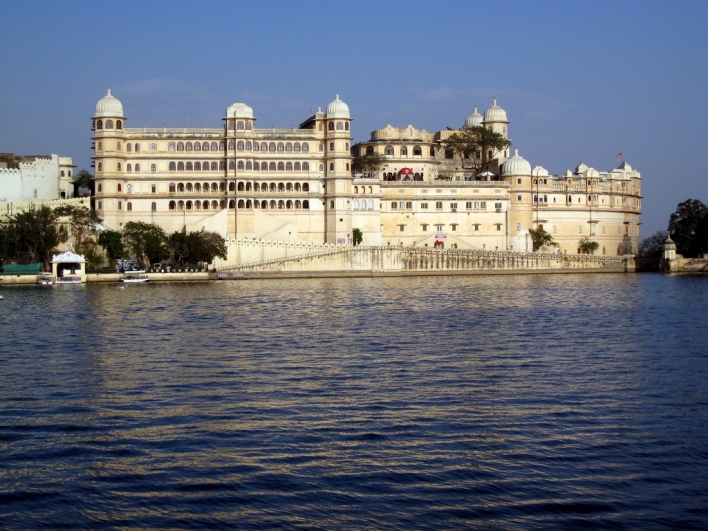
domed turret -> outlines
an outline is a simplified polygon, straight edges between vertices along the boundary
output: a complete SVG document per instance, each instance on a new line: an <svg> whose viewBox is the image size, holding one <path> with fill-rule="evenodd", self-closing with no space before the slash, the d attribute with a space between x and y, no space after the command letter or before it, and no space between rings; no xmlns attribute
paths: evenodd
<svg viewBox="0 0 708 531"><path fill-rule="evenodd" d="M535 166L532 171L532 175L538 177L547 177L550 175L549 174L548 170L547 170L541 166Z"/></svg>
<svg viewBox="0 0 708 531"><path fill-rule="evenodd" d="M501 176L531 176L531 164L518 154L518 148L515 148L515 154L504 162L501 169Z"/></svg>
<svg viewBox="0 0 708 531"><path fill-rule="evenodd" d="M589 167L582 162L576 167L576 168L574 173L578 175L585 173L588 169Z"/></svg>
<svg viewBox="0 0 708 531"><path fill-rule="evenodd" d="M485 111L483 120L486 124L486 122L508 122L507 118L506 111L497 105L497 101L495 97L493 100L493 105Z"/></svg>
<svg viewBox="0 0 708 531"><path fill-rule="evenodd" d="M474 108L474 112L466 118L465 122L465 126L470 127L476 127L482 125L483 117L479 114L477 110L477 106L475 104Z"/></svg>
<svg viewBox="0 0 708 531"><path fill-rule="evenodd" d="M100 118L107 117L124 118L122 104L118 99L111 95L111 90L108 88L107 95L98 101L95 108L95 117Z"/></svg>
<svg viewBox="0 0 708 531"><path fill-rule="evenodd" d="M348 106L344 102L339 99L338 93L335 100L329 104L326 110L326 114L327 118L341 118L350 119L350 112Z"/></svg>
<svg viewBox="0 0 708 531"><path fill-rule="evenodd" d="M253 110L252 108L244 103L235 103L227 108L226 115L227 118L235 118L250 119L254 119Z"/></svg>

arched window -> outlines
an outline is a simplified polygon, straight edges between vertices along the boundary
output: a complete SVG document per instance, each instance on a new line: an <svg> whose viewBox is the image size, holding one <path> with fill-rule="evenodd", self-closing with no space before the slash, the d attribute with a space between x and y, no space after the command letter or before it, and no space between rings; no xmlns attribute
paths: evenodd
<svg viewBox="0 0 708 531"><path fill-rule="evenodd" d="M235 143L234 141L230 141L228 145L228 149L230 150L234 150L235 148Z"/></svg>
<svg viewBox="0 0 708 531"><path fill-rule="evenodd" d="M127 202L127 209L128 211L132 211L132 204L131 202Z"/></svg>
<svg viewBox="0 0 708 531"><path fill-rule="evenodd" d="M272 209L277 209L277 205L275 200L271 200L269 204L269 208Z"/></svg>
<svg viewBox="0 0 708 531"><path fill-rule="evenodd" d="M239 200L238 204L238 208L241 209L245 208L245 204L244 200ZM235 202L232 200L231 199L229 206L229 208L234 208Z"/></svg>
<svg viewBox="0 0 708 531"><path fill-rule="evenodd" d="M157 170L156 168L156 164L151 164L151 170L152 172L156 172Z"/></svg>
<svg viewBox="0 0 708 531"><path fill-rule="evenodd" d="M284 144L281 142L280 141L277 145L277 151L282 152L284 151Z"/></svg>
<svg viewBox="0 0 708 531"><path fill-rule="evenodd" d="M244 170L245 168L244 161L240 160L238 162L237 168L240 170Z"/></svg>
<svg viewBox="0 0 708 531"><path fill-rule="evenodd" d="M366 155L369 156L374 154L374 150L373 146L368 146L366 149Z"/></svg>
<svg viewBox="0 0 708 531"><path fill-rule="evenodd" d="M274 162L270 162L269 167L269 171L276 171L276 163Z"/></svg>
<svg viewBox="0 0 708 531"><path fill-rule="evenodd" d="M394 156L394 148L391 146L386 146L385 151L385 155L388 156Z"/></svg>
<svg viewBox="0 0 708 531"><path fill-rule="evenodd" d="M126 192L128 193L132 193L132 185L128 184L126 187Z"/></svg>
<svg viewBox="0 0 708 531"><path fill-rule="evenodd" d="M345 124L345 130L348 131L349 131L349 124L347 121Z"/></svg>
<svg viewBox="0 0 708 531"><path fill-rule="evenodd" d="M132 164L128 163L126 166L126 171L128 172L132 172Z"/></svg>
<svg viewBox="0 0 708 531"><path fill-rule="evenodd" d="M221 151L225 151L225 144L224 142L220 142L219 145L219 150Z"/></svg>
<svg viewBox="0 0 708 531"><path fill-rule="evenodd" d="M240 151L244 150L245 145L243 141L238 141L237 146L237 150L241 150Z"/></svg>
<svg viewBox="0 0 708 531"><path fill-rule="evenodd" d="M186 171L193 171L193 163L190 161L189 160L186 164Z"/></svg>
<svg viewBox="0 0 708 531"><path fill-rule="evenodd" d="M254 165L253 170L256 171L260 171L260 165L257 161L253 163L255 164Z"/></svg>
<svg viewBox="0 0 708 531"><path fill-rule="evenodd" d="M170 201L169 204L169 210L175 210L176 208L176 202L174 201Z"/></svg>
<svg viewBox="0 0 708 531"><path fill-rule="evenodd" d="M292 144L291 142L287 142L285 145L285 151L288 152L292 152L293 148Z"/></svg>
<svg viewBox="0 0 708 531"><path fill-rule="evenodd" d="M246 170L252 170L252 163L251 161L247 161L246 164Z"/></svg>
<svg viewBox="0 0 708 531"><path fill-rule="evenodd" d="M335 150L335 146L334 142L330 142L329 147L330 151L334 151Z"/></svg>
<svg viewBox="0 0 708 531"><path fill-rule="evenodd" d="M153 194L157 192L157 188L155 184L152 184L151 187L151 191Z"/></svg>
<svg viewBox="0 0 708 531"><path fill-rule="evenodd" d="M277 169L279 171L283 171L285 170L285 166L283 162L281 161L282 162L278 162Z"/></svg>
<svg viewBox="0 0 708 531"><path fill-rule="evenodd" d="M270 183L270 190L271 192L275 192L276 190L276 184L274 183Z"/></svg>
<svg viewBox="0 0 708 531"><path fill-rule="evenodd" d="M108 129L112 129L114 128L114 124L112 120L106 120L105 124L105 128Z"/></svg>
<svg viewBox="0 0 708 531"><path fill-rule="evenodd" d="M269 146L269 151L273 151L272 152L276 151L276 144L274 142L270 142L268 148Z"/></svg>
<svg viewBox="0 0 708 531"><path fill-rule="evenodd" d="M200 171L201 169L201 163L198 161L194 163L194 170L196 171ZM208 169L208 166L207 167Z"/></svg>
<svg viewBox="0 0 708 531"><path fill-rule="evenodd" d="M169 164L169 171L176 171L176 163L173 161L172 160Z"/></svg>
<svg viewBox="0 0 708 531"><path fill-rule="evenodd" d="M185 146L185 150L188 151L192 151L193 147L191 142L187 142Z"/></svg>
<svg viewBox="0 0 708 531"><path fill-rule="evenodd" d="M302 206L303 209L309 209L309 202L308 200L304 200Z"/></svg>
<svg viewBox="0 0 708 531"><path fill-rule="evenodd" d="M248 151L252 150L252 145L250 141L247 141L245 144L245 149Z"/></svg>
<svg viewBox="0 0 708 531"><path fill-rule="evenodd" d="M186 211L187 210L192 210L193 206L193 205L192 201L188 200L185 204Z"/></svg>
<svg viewBox="0 0 708 531"><path fill-rule="evenodd" d="M238 185L238 191L244 191L244 184L243 182L239 182ZM233 189L233 184L235 183L230 183L230 191L234 190Z"/></svg>
<svg viewBox="0 0 708 531"><path fill-rule="evenodd" d="M99 162L98 165L98 171L102 171L102 163Z"/></svg>
<svg viewBox="0 0 708 531"><path fill-rule="evenodd" d="M135 171L138 172L140 171L140 165L141 164L137 163L135 165Z"/></svg>
<svg viewBox="0 0 708 531"><path fill-rule="evenodd" d="M247 182L246 185L246 191L250 191L252 190L252 186L250 182Z"/></svg>
<svg viewBox="0 0 708 531"><path fill-rule="evenodd" d="M292 162L287 162L286 165L285 170L287 171L291 171L293 170L293 166Z"/></svg>
<svg viewBox="0 0 708 531"><path fill-rule="evenodd" d="M99 183L98 186L98 192L102 192L102 184Z"/></svg>
<svg viewBox="0 0 708 531"><path fill-rule="evenodd" d="M340 120L340 122L337 122L336 126L336 130L338 131L342 131L343 129L343 124Z"/></svg>
<svg viewBox="0 0 708 531"><path fill-rule="evenodd" d="M301 171L301 166L300 162L295 162L294 165L294 171Z"/></svg>
<svg viewBox="0 0 708 531"><path fill-rule="evenodd" d="M354 210L358 210L359 208L359 200L357 199L356 198L353 202L353 208Z"/></svg>
<svg viewBox="0 0 708 531"><path fill-rule="evenodd" d="M211 151L218 151L218 146L216 142L212 142L210 147Z"/></svg>
<svg viewBox="0 0 708 531"><path fill-rule="evenodd" d="M218 171L219 169L224 170L225 168L225 162L223 161L221 161L217 167L217 161L213 161L215 162L212 162L211 167L212 171Z"/></svg>
<svg viewBox="0 0 708 531"><path fill-rule="evenodd" d="M157 152L157 144L155 143L150 143L149 146L149 151L152 152Z"/></svg>
<svg viewBox="0 0 708 531"><path fill-rule="evenodd" d="M184 171L185 167L184 164L185 163L180 161L177 165L177 170L180 171Z"/></svg>
<svg viewBox="0 0 708 531"><path fill-rule="evenodd" d="M169 142L168 145L168 150L169 152L173 152L176 150L176 146L175 142Z"/></svg>
<svg viewBox="0 0 708 531"><path fill-rule="evenodd" d="M332 163L334 162L330 163L329 169L330 171L334 171L334 163Z"/></svg>
<svg viewBox="0 0 708 531"><path fill-rule="evenodd" d="M263 162L262 164L261 162L261 170L264 171L268 171L268 164L267 162ZM273 169L275 169L274 167Z"/></svg>
<svg viewBox="0 0 708 531"><path fill-rule="evenodd" d="M422 156L422 150L420 146L415 146L413 149L413 155L416 156Z"/></svg>
<svg viewBox="0 0 708 531"><path fill-rule="evenodd" d="M258 142L254 142L253 147L253 151L259 151L260 149L259 144Z"/></svg>
<svg viewBox="0 0 708 531"><path fill-rule="evenodd" d="M329 122L328 126L328 130L330 131L334 131L335 129L334 122Z"/></svg>
<svg viewBox="0 0 708 531"><path fill-rule="evenodd" d="M199 142L195 142L194 145L194 151L201 151L201 144Z"/></svg>
<svg viewBox="0 0 708 531"><path fill-rule="evenodd" d="M131 152L132 150L132 145L131 143L127 143L126 146L126 150L127 152ZM99 141L99 149L101 148L101 144Z"/></svg>
<svg viewBox="0 0 708 531"><path fill-rule="evenodd" d="M137 143L135 145L135 152L140 152L140 145L141 144Z"/></svg>
<svg viewBox="0 0 708 531"><path fill-rule="evenodd" d="M295 142L294 145L294 151L297 152L301 151L301 147L299 142Z"/></svg>
<svg viewBox="0 0 708 531"><path fill-rule="evenodd" d="M392 211L393 209L397 209L398 205L399 204L395 201L391 203L391 207Z"/></svg>
<svg viewBox="0 0 708 531"><path fill-rule="evenodd" d="M303 162L302 169L304 171L309 171L309 163L307 162Z"/></svg>
<svg viewBox="0 0 708 531"><path fill-rule="evenodd" d="M208 210L209 208L209 201L204 200L202 204L202 207L204 210Z"/></svg>
<svg viewBox="0 0 708 531"><path fill-rule="evenodd" d="M239 131L243 131L244 129L244 122L242 121L238 121L237 124L237 130Z"/></svg>
<svg viewBox="0 0 708 531"><path fill-rule="evenodd" d="M266 142L262 142L261 145L261 151L268 151L268 144Z"/></svg>
<svg viewBox="0 0 708 531"><path fill-rule="evenodd" d="M152 211L156 211L157 210L157 206L156 202L152 202L151 205L151 209Z"/></svg>
<svg viewBox="0 0 708 531"><path fill-rule="evenodd" d="M117 190L118 192L122 192L122 185L119 183L117 186Z"/></svg>
<svg viewBox="0 0 708 531"><path fill-rule="evenodd" d="M369 210L373 210L374 208L374 204L373 200L369 200L368 203L368 208Z"/></svg>
<svg viewBox="0 0 708 531"><path fill-rule="evenodd" d="M278 192L284 192L285 190L284 184L282 182L278 184Z"/></svg>
<svg viewBox="0 0 708 531"><path fill-rule="evenodd" d="M247 131L251 131L252 129L252 125L251 123L247 121L246 124L246 129Z"/></svg>
<svg viewBox="0 0 708 531"><path fill-rule="evenodd" d="M302 191L305 192L309 192L309 184L307 183L303 183L302 187Z"/></svg>
<svg viewBox="0 0 708 531"><path fill-rule="evenodd" d="M303 143L302 146L302 151L305 152L309 152L309 144L307 143Z"/></svg>
<svg viewBox="0 0 708 531"><path fill-rule="evenodd" d="M199 183L195 183L194 187L194 191L196 192L200 192L201 190L201 184Z"/></svg>
<svg viewBox="0 0 708 531"><path fill-rule="evenodd" d="M211 188L211 192L217 192L218 190L217 184L216 183L212 183ZM223 187L223 182L222 185Z"/></svg>
<svg viewBox="0 0 708 531"><path fill-rule="evenodd" d="M205 171L209 171L209 168L210 166L208 161L204 161L202 164L202 170Z"/></svg>
<svg viewBox="0 0 708 531"><path fill-rule="evenodd" d="M229 160L229 170L234 170L235 168L235 161L231 160L230 162Z"/></svg>
<svg viewBox="0 0 708 531"><path fill-rule="evenodd" d="M178 142L177 145L177 151L184 151L184 143L182 142Z"/></svg>
<svg viewBox="0 0 708 531"><path fill-rule="evenodd" d="M235 128L234 122L233 121L229 121L228 124L228 130L233 131Z"/></svg>
<svg viewBox="0 0 708 531"><path fill-rule="evenodd" d="M264 200L262 200L260 205L262 210L264 210L268 208L268 202Z"/></svg>
<svg viewBox="0 0 708 531"><path fill-rule="evenodd" d="M202 150L205 151L209 151L209 144L208 142L204 142L202 145Z"/></svg>

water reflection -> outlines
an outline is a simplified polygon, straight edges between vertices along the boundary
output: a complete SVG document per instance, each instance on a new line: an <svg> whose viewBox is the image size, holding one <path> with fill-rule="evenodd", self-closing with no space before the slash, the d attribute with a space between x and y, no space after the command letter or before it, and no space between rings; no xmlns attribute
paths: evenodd
<svg viewBox="0 0 708 531"><path fill-rule="evenodd" d="M603 527L695 527L706 522L708 502L700 478L707 474L707 359L708 291L705 277L583 275L269 281L75 286L3 289L0 348L0 524L8 528L38 528L44 523L71 528L131 527L262 528L280 524L290 528L565 528L576 525Z"/></svg>

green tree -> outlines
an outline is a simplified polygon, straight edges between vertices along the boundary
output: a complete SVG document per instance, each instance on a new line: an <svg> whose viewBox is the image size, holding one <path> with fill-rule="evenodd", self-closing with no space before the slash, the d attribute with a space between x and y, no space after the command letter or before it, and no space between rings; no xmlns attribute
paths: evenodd
<svg viewBox="0 0 708 531"><path fill-rule="evenodd" d="M85 255L88 262L97 265L101 260L96 250L96 239L97 233L96 226L102 221L96 212L86 207L69 205L69 206L58 207L55 211L60 218L66 218L69 226L69 233L74 238L75 246L77 253Z"/></svg>
<svg viewBox="0 0 708 531"><path fill-rule="evenodd" d="M591 241L586 237L581 241L579 246L582 253L590 254L594 254L594 253L599 247L599 243L595 241Z"/></svg>
<svg viewBox="0 0 708 531"><path fill-rule="evenodd" d="M212 262L217 256L223 259L227 259L227 249L225 240L219 233L203 230L187 234L187 238L188 258L193 261L208 264Z"/></svg>
<svg viewBox="0 0 708 531"><path fill-rule="evenodd" d="M188 240L187 235L185 231L176 231L167 238L166 246L169 251L174 264L182 266L189 253Z"/></svg>
<svg viewBox="0 0 708 531"><path fill-rule="evenodd" d="M677 247L677 252L686 257L695 257L708 250L708 207L699 200L690 199L679 204L675 212L670 216L668 230Z"/></svg>
<svg viewBox="0 0 708 531"><path fill-rule="evenodd" d="M662 255L664 242L669 234L665 231L659 231L654 234L642 240L639 244L638 254L642 257L659 259Z"/></svg>
<svg viewBox="0 0 708 531"><path fill-rule="evenodd" d="M68 233L65 227L59 224L59 217L56 212L47 206L40 206L39 208L17 214L10 219L8 229L11 233L10 237L13 243L15 258L25 261L43 262L45 269L49 268L50 255L60 243L68 241Z"/></svg>
<svg viewBox="0 0 708 531"><path fill-rule="evenodd" d="M352 231L353 244L356 246L361 244L363 240L363 234L361 230L355 227Z"/></svg>
<svg viewBox="0 0 708 531"><path fill-rule="evenodd" d="M98 237L98 244L105 249L106 254L113 265L117 259L123 258L125 251L121 233L117 231L106 230L101 232Z"/></svg>
<svg viewBox="0 0 708 531"><path fill-rule="evenodd" d="M144 265L147 263L159 262L170 255L165 245L166 236L162 228L154 223L150 224L142 222L126 222L122 235L123 242L128 252Z"/></svg>
<svg viewBox="0 0 708 531"><path fill-rule="evenodd" d="M352 174L358 174L360 173L367 174L380 171L382 167L388 160L386 156L379 154L371 154L358 157L352 162Z"/></svg>
<svg viewBox="0 0 708 531"><path fill-rule="evenodd" d="M446 150L450 150L459 157L463 167L470 167L479 170L489 162L488 151L500 151L510 146L511 142L505 138L502 134L494 132L482 126L464 126L460 131L454 133L441 143Z"/></svg>
<svg viewBox="0 0 708 531"><path fill-rule="evenodd" d="M552 235L544 230L542 227L538 229L530 229L529 234L531 235L533 244L533 250L536 251L540 249L545 246L557 245L553 239Z"/></svg>

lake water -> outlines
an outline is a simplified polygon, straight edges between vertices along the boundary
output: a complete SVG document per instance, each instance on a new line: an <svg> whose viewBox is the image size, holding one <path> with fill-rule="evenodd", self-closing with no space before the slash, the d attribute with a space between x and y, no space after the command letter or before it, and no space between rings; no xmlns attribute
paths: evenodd
<svg viewBox="0 0 708 531"><path fill-rule="evenodd" d="M607 274L554 275L282 280L2 288L0 306L0 527L7 529L520 529L708 529L708 277Z"/></svg>

